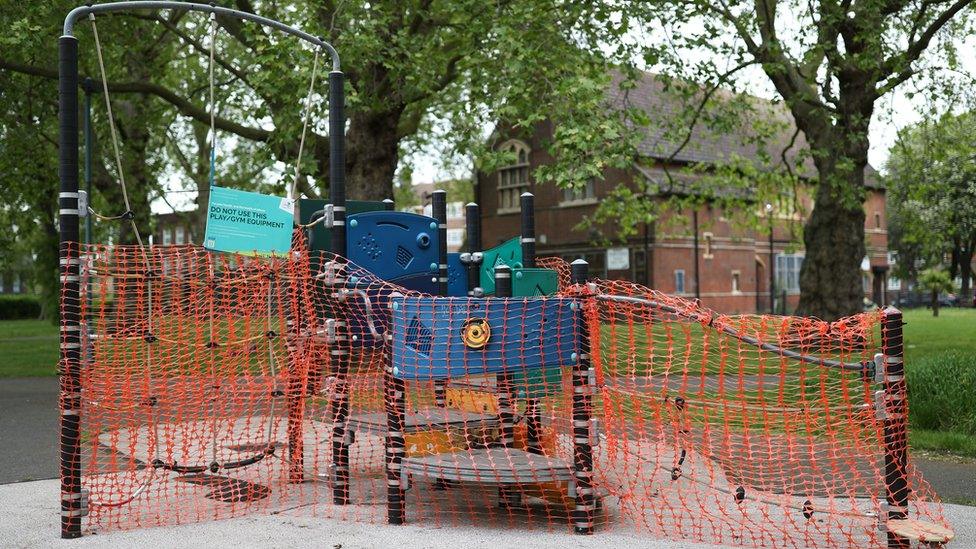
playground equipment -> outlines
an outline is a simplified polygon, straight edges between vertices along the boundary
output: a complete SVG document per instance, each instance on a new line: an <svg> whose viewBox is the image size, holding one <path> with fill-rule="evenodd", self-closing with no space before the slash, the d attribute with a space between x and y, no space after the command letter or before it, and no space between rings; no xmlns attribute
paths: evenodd
<svg viewBox="0 0 976 549"><path fill-rule="evenodd" d="M893 308L827 323L805 318L750 315L727 316L638 285L587 278L586 263L535 259L533 195L523 194L521 235L493 249L481 250L478 205L466 205L468 249L457 256L446 253L446 194L434 193L431 217L392 211L391 203L346 201L343 174L343 139L330 139L330 199L299 203L300 227L289 254L264 258L212 253L197 246L82 246L78 244L77 42L71 28L80 17L132 8L189 10L245 19L295 35L332 55L329 89L331 135L343 135L342 73L332 46L281 23L217 6L168 2L123 2L78 8L69 14L60 42L61 156L61 536L78 537L82 532L182 523L271 511L402 524L461 523L508 527L570 525L579 534L610 531L743 545L902 547L913 541L940 545L953 537L934 494L909 462L901 314Z"/></svg>

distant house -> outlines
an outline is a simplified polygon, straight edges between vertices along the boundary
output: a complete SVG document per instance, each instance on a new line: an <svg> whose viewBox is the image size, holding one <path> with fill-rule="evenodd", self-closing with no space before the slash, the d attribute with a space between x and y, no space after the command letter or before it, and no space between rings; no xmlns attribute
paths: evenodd
<svg viewBox="0 0 976 549"><path fill-rule="evenodd" d="M154 245L167 245L202 244L199 242L192 242L191 228L196 212L175 212L171 213L154 214L153 217L155 224L155 228L153 232L153 241Z"/></svg>
<svg viewBox="0 0 976 549"><path fill-rule="evenodd" d="M635 186L642 178L662 190L647 200L660 200L671 194L694 193L696 175L680 172L684 166L717 164L735 156L760 163L761 150L743 142L742 135L707 135L697 129L681 152L668 160L680 143L668 139L660 128L649 127L639 148L639 159L628 169L606 169L601 180L590 180L584 188L573 191L535 183L532 171L553 161L543 144L553 136L554 122L544 121L525 132L497 131L492 146L514 153L515 162L490 173L478 173L474 199L481 207L483 248L491 247L519 233L519 195L528 190L535 195L538 254L587 259L592 276L635 281L655 289L700 300L706 306L725 312L784 311L792 311L798 302L800 269L804 257L803 244L792 239L788 222L802 223L798 209L778 204L768 216L774 228L771 247L769 232L744 229L729 222L719 207L711 203L683 213L689 221L682 226L661 222L637 226L637 235L609 248L593 245L594 235L575 228L586 216L594 214L601 199L619 185ZM888 270L887 227L884 190L873 168L867 168L868 193L864 204L868 255L863 264L865 294L880 305L885 304L885 276ZM648 73L625 97L614 81L607 99L613 108L636 107L659 116L677 110L676 99L663 91L662 81ZM795 134L791 128L767 145L770 157L777 158ZM791 121L781 107L758 99L772 115ZM807 143L799 133L788 157L794 161ZM806 192L796 198L806 213L812 210L812 198ZM795 167L802 176L814 175L810 161ZM608 237L617 234L613 226L600 228ZM769 268L773 267L774 285L769 287ZM665 174L665 161L674 177L670 181Z"/></svg>

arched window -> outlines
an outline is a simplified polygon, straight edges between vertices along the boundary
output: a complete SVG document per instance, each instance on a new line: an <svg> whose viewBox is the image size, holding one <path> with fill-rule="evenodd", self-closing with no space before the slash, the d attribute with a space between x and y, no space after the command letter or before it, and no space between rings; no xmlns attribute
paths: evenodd
<svg viewBox="0 0 976 549"><path fill-rule="evenodd" d="M499 168L498 175L498 208L499 212L510 211L517 211L520 205L519 198L522 193L527 191L529 186L528 176L529 166L529 147L521 141L512 140L503 144L498 150L511 153L515 160L510 164Z"/></svg>

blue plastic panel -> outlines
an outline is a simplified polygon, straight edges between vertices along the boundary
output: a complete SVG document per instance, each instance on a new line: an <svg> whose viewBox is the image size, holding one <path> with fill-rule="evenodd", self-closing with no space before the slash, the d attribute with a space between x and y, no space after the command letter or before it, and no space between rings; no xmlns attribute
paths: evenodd
<svg viewBox="0 0 976 549"><path fill-rule="evenodd" d="M461 253L448 253L448 295L454 297L463 297L467 296L468 287L467 266L461 263L460 258Z"/></svg>
<svg viewBox="0 0 976 549"><path fill-rule="evenodd" d="M393 355L394 375L400 378L417 380L459 378L468 375L507 372L527 374L529 370L550 366L570 365L575 361L581 327L575 300L566 298L529 299L525 298L493 299L426 297L397 297L392 300ZM492 335L483 349L470 349L462 339L462 327L466 320L475 318L487 320Z"/></svg>
<svg viewBox="0 0 976 549"><path fill-rule="evenodd" d="M349 259L354 263L372 272L380 278L411 289L427 293L436 293L437 287L435 280L438 268L438 251L439 241L436 221L432 218L407 212L376 211L352 215L347 218L347 238Z"/></svg>

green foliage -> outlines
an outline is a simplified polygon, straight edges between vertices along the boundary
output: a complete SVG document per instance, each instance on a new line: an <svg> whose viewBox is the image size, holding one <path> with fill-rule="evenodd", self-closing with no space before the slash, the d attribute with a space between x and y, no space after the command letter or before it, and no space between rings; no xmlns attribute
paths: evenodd
<svg viewBox="0 0 976 549"><path fill-rule="evenodd" d="M928 119L902 130L888 157L886 182L888 190L891 244L898 252L897 274L908 280L917 275L916 264L935 267L943 266L949 269L951 278L958 274L966 286L971 276L971 261L976 242L976 167L973 162L976 150L971 138L976 129L976 113L971 112L956 116L948 114L934 119Z"/></svg>
<svg viewBox="0 0 976 549"><path fill-rule="evenodd" d="M41 316L41 305L39 297L34 295L20 294L6 294L0 296L0 320L36 319Z"/></svg>
<svg viewBox="0 0 976 549"><path fill-rule="evenodd" d="M930 268L921 272L918 278L919 287L926 291L936 293L945 293L954 291L955 285L948 272L944 270L936 268Z"/></svg>

